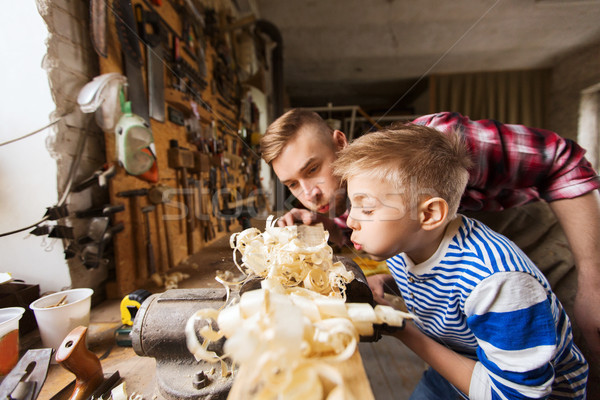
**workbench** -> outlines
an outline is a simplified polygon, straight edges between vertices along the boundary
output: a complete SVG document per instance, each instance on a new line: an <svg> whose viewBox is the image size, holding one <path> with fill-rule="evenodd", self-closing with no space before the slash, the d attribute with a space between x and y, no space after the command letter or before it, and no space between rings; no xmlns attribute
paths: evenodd
<svg viewBox="0 0 600 400"><path fill-rule="evenodd" d="M107 300L93 307L87 336L88 348L100 358L104 353L109 353L101 362L105 375L117 371L126 383L127 394L138 393L146 399L163 399L159 392L156 382L155 362L153 358L137 356L131 347L122 347L115 345L114 332L121 324L119 308L120 300ZM193 257L194 262L203 267L196 269L189 267L183 270L192 276L181 283L180 288L221 287L214 279L214 271L235 268L231 261L231 251L227 238L222 238ZM366 400L375 398L364 367L362 358L358 351L351 359L339 366L356 399ZM49 399L67 385L74 379L74 375L58 364L52 364L47 379L38 399ZM23 339L21 347L36 348L42 347L39 334L35 331ZM241 399L234 379L234 386L230 394L230 399ZM391 353L383 348L380 350L389 357ZM369 348L378 344L364 343ZM381 364L376 360L369 360L370 363ZM410 382L419 380L417 374ZM376 354L369 350L368 354ZM405 360L410 363L415 360ZM376 372L379 376L379 367Z"/></svg>

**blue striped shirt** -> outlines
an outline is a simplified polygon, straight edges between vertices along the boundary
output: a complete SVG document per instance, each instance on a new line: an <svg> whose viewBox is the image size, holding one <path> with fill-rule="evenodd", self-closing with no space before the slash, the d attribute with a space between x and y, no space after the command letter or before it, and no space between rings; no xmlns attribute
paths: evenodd
<svg viewBox="0 0 600 400"><path fill-rule="evenodd" d="M514 243L475 220L460 215L448 225L444 239L435 254L423 263L416 265L403 253L390 258L387 262L409 310L417 317L416 324L421 331L460 354L478 361L472 376L469 392L471 399L583 399L587 380L588 366L580 351L573 342L570 322L563 308L540 271Z"/></svg>

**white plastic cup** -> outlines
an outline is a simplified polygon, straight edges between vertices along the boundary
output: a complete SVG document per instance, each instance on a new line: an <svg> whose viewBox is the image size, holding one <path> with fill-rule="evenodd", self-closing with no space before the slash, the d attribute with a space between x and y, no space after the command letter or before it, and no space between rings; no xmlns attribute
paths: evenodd
<svg viewBox="0 0 600 400"><path fill-rule="evenodd" d="M43 297L31 303L29 307L33 310L35 316L42 341L44 347L56 350L60 347L64 339L72 330L78 326L89 326L90 313L91 307L91 297L94 291L89 288L78 288L54 293ZM66 294L66 304L54 307L48 307L58 303L61 299Z"/></svg>
<svg viewBox="0 0 600 400"><path fill-rule="evenodd" d="M7 375L17 363L19 359L19 321L25 311L25 309L21 307L9 307L0 309L0 376Z"/></svg>

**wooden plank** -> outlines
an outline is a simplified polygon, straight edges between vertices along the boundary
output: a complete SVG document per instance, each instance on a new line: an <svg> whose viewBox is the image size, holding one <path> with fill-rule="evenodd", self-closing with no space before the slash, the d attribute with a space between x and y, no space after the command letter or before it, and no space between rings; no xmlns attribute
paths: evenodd
<svg viewBox="0 0 600 400"><path fill-rule="evenodd" d="M359 353L358 349L349 360L341 363L326 362L326 364L338 370L343 378L344 383L355 399L366 400L373 400L375 399ZM249 380L249 372L255 366L244 366L237 371L232 388L227 399L230 400L246 400L252 397L247 391L253 386Z"/></svg>

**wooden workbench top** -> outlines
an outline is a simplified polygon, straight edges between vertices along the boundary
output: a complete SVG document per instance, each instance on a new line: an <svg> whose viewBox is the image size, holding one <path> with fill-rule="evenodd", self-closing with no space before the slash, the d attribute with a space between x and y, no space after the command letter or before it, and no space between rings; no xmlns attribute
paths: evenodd
<svg viewBox="0 0 600 400"><path fill-rule="evenodd" d="M359 343L360 354L357 352L352 359L341 367L348 381L357 385L351 388L357 399L371 399L408 398L426 366L416 355L394 338L384 337L377 343ZM117 371L125 381L128 394L135 392L143 396L145 400L163 399L159 392L156 381L156 363L154 358L137 356L131 347L120 347L115 345L114 332L121 325L119 306L120 300L108 300L92 307L88 336L88 347L99 357L108 352L108 356L100 361L105 374ZM190 259L184 271L190 274L190 278L180 283L180 288L221 287L214 279L216 269L230 269L232 253L227 238L222 238ZM47 379L38 398L47 400L74 380L74 375L57 364L52 364ZM21 348L23 352L29 348L40 348L42 345L37 330L22 338ZM148 288L154 291L159 288Z"/></svg>

